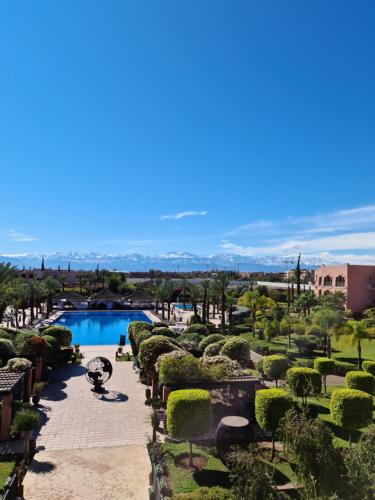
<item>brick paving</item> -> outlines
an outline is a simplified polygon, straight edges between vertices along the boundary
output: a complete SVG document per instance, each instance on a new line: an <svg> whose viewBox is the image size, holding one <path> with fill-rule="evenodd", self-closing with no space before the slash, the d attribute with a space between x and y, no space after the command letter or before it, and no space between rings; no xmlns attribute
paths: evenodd
<svg viewBox="0 0 375 500"><path fill-rule="evenodd" d="M132 367L132 362L115 362L115 346L82 346L81 351L86 355L81 365L66 366L53 373L52 380L43 392L39 408L44 422L37 438L38 452L24 480L26 500L47 498L51 499L91 498L123 498L136 499L147 498L148 478L150 467L145 446L146 438L150 433L149 410L144 404L145 396L145 387L140 383ZM113 373L111 379L104 385L109 393L101 395L94 394L84 375L84 366L89 360L99 354L110 359L113 365ZM52 464L47 473L38 467L39 462ZM75 490L68 486L67 476L74 477ZM125 481L121 488L117 482L120 477ZM134 468L137 463L142 468L137 472ZM118 488L112 489L116 482Z"/></svg>

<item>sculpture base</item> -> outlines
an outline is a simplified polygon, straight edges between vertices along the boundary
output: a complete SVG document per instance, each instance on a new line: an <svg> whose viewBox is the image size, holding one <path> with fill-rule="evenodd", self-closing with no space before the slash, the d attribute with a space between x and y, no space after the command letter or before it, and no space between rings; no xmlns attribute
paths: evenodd
<svg viewBox="0 0 375 500"><path fill-rule="evenodd" d="M106 389L102 386L101 385L99 386L95 386L90 390L95 393L102 394L107 393Z"/></svg>

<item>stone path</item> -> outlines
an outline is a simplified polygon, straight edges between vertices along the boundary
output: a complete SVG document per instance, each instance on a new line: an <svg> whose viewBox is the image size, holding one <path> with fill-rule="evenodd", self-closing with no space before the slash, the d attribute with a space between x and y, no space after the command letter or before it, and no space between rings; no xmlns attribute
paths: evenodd
<svg viewBox="0 0 375 500"><path fill-rule="evenodd" d="M65 367L55 372L52 380L43 393L40 408L44 423L37 439L37 446L42 450L37 453L24 482L26 500L47 499L88 499L93 500L106 498L117 499L148 499L148 475L150 466L145 445L147 436L150 432L150 424L148 418L148 409L144 404L145 392L132 368L132 362L114 362L115 346L87 346L80 349L85 354L84 365L92 358L100 354L111 359L114 369L112 377L106 385L107 394L97 395L91 392L90 386L85 377L83 366L76 365Z"/></svg>

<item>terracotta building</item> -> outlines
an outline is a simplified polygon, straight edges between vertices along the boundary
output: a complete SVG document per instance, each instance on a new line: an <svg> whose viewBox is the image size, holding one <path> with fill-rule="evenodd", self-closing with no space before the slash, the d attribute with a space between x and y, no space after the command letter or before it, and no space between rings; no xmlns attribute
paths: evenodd
<svg viewBox="0 0 375 500"><path fill-rule="evenodd" d="M368 307L375 306L375 266L367 265L360 265L342 264L344 265L323 266L315 271L314 286L315 293L319 296L329 293L340 291L344 293L346 297L346 307L356 314L360 313Z"/></svg>

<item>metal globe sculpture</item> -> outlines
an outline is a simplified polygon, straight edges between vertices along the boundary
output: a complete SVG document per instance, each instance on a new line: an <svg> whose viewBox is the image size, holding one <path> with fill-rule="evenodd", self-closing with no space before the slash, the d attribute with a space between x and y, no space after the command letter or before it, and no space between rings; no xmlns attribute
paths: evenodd
<svg viewBox="0 0 375 500"><path fill-rule="evenodd" d="M86 366L86 379L94 386L92 390L94 392L101 393L105 392L103 385L109 380L113 372L113 368L111 362L107 358L103 357L95 357L88 362Z"/></svg>

